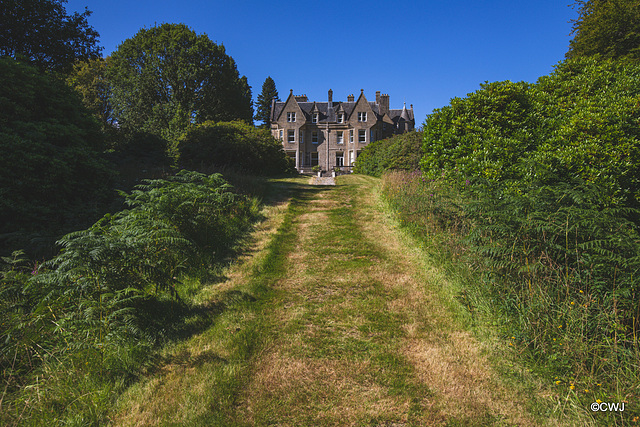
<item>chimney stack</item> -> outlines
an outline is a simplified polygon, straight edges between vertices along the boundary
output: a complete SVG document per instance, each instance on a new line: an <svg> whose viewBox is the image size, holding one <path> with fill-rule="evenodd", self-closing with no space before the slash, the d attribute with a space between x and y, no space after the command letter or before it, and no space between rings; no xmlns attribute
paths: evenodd
<svg viewBox="0 0 640 427"><path fill-rule="evenodd" d="M382 94L380 97L380 101L379 106L381 115L382 114L389 113L389 106L390 108L389 99L389 95L387 94Z"/></svg>
<svg viewBox="0 0 640 427"><path fill-rule="evenodd" d="M355 95L351 94L349 96L348 94L347 101L350 102L354 102L354 96Z"/></svg>
<svg viewBox="0 0 640 427"><path fill-rule="evenodd" d="M376 104L380 104L380 93L381 93L380 91L376 91Z"/></svg>
<svg viewBox="0 0 640 427"><path fill-rule="evenodd" d="M333 93L332 89L329 89L328 94L328 101L330 107L333 101Z"/></svg>

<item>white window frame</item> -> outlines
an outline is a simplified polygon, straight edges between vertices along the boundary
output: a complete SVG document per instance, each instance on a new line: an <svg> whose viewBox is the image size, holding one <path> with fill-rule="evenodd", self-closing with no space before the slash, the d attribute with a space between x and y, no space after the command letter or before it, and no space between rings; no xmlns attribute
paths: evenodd
<svg viewBox="0 0 640 427"><path fill-rule="evenodd" d="M349 141L350 143L354 143L354 131L355 130L351 129L349 131Z"/></svg>
<svg viewBox="0 0 640 427"><path fill-rule="evenodd" d="M315 124L316 123L318 123L318 113L312 113L312 118L311 122Z"/></svg>
<svg viewBox="0 0 640 427"><path fill-rule="evenodd" d="M337 123L344 123L344 113L338 113L337 118Z"/></svg>
<svg viewBox="0 0 640 427"><path fill-rule="evenodd" d="M320 132L316 131L312 131L312 136L311 136L313 145L314 144L318 144L319 139L318 133Z"/></svg>
<svg viewBox="0 0 640 427"><path fill-rule="evenodd" d="M296 113L294 112L287 112L287 122L296 122Z"/></svg>
<svg viewBox="0 0 640 427"><path fill-rule="evenodd" d="M344 144L344 132L342 131L336 131L336 140L337 144Z"/></svg>
<svg viewBox="0 0 640 427"><path fill-rule="evenodd" d="M282 142L284 138L284 131L285 130L281 129L279 131L279 138Z"/></svg>
<svg viewBox="0 0 640 427"><path fill-rule="evenodd" d="M359 133L358 142L361 143L366 143L366 136L367 134L366 129L359 129Z"/></svg>
<svg viewBox="0 0 640 427"><path fill-rule="evenodd" d="M341 167L344 166L344 152L336 152L336 165L337 167Z"/></svg>
<svg viewBox="0 0 640 427"><path fill-rule="evenodd" d="M288 132L288 137L287 139L289 143L295 143L295 130L293 129L289 129Z"/></svg>
<svg viewBox="0 0 640 427"><path fill-rule="evenodd" d="M357 112L358 122L367 122L367 113L365 112Z"/></svg>

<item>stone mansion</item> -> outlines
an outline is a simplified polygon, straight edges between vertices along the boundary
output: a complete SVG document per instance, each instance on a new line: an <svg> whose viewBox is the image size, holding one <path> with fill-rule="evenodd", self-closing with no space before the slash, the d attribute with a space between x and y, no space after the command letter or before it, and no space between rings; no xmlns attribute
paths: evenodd
<svg viewBox="0 0 640 427"><path fill-rule="evenodd" d="M353 95L349 95L346 102L333 102L333 91L329 89L327 102L309 102L306 95L295 96L291 90L286 102L272 102L270 121L272 135L282 141L285 152L294 160L299 172L307 172L317 165L324 171L332 170L337 167L343 170L349 170L355 163L359 153L368 143L413 130L415 126L413 108L389 109L389 95L376 92L376 102L368 102L362 90L356 101Z"/></svg>

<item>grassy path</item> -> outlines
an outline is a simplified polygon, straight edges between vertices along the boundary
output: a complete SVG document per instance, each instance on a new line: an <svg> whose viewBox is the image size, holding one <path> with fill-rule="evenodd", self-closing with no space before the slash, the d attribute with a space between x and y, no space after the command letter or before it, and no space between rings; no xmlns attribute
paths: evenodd
<svg viewBox="0 0 640 427"><path fill-rule="evenodd" d="M203 304L227 304L211 329L167 351L165 366L128 392L113 423L121 425L274 425L283 426L360 425L402 426L443 425L536 425L519 397L498 382L481 347L459 320L445 277L426 263L425 258L408 244L378 204L375 192L376 179L359 176L339 177L336 187L312 187L295 183L291 201L274 206L254 243L253 254L231 270L225 283L213 286L203 294Z"/></svg>

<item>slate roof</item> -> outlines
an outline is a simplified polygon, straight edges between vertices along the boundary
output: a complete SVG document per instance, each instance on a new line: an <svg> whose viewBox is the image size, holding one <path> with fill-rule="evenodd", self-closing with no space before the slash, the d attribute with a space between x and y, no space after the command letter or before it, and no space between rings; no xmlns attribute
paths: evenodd
<svg viewBox="0 0 640 427"><path fill-rule="evenodd" d="M355 107L356 102L332 102L330 106L328 102L297 102L298 105L306 116L306 120L311 120L311 115L315 105L319 113L318 123L334 123L338 120L336 113L341 105L347 117L350 117ZM406 121L410 121L414 119L413 110L407 110L406 106L402 109L390 109L388 115L396 123L401 117ZM273 111L272 121L276 121L285 106L285 102L276 102ZM370 107L380 120L381 117L379 104L372 102L368 102ZM403 117L403 112L406 117Z"/></svg>

